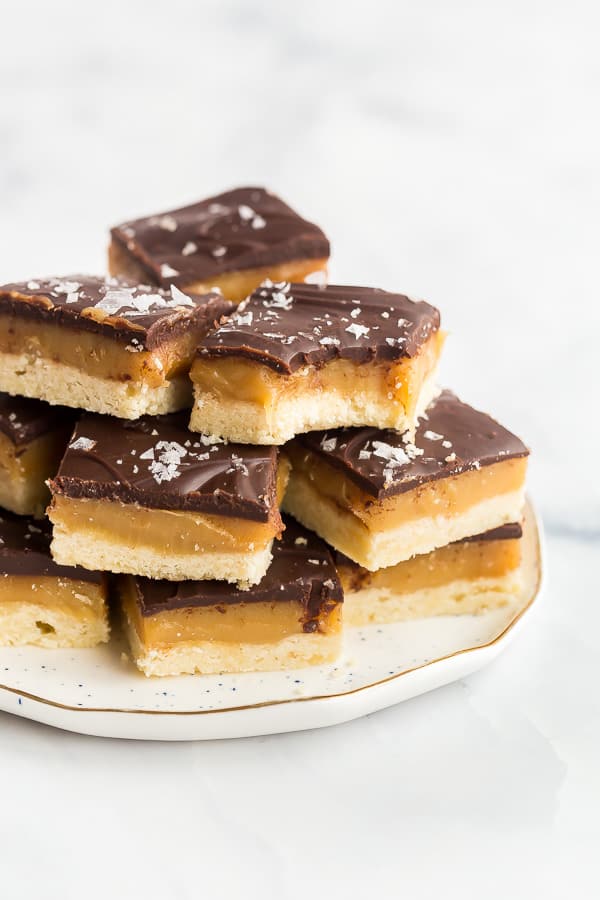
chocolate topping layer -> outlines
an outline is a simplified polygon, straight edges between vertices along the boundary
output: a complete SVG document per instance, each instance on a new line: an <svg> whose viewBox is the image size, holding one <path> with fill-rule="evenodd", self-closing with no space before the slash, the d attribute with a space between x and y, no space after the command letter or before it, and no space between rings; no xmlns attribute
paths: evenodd
<svg viewBox="0 0 600 900"><path fill-rule="evenodd" d="M6 435L15 447L20 448L42 435L59 430L72 428L76 415L75 411L62 407L53 407L42 401L20 397L13 397L6 393L0 391L0 432Z"/></svg>
<svg viewBox="0 0 600 900"><path fill-rule="evenodd" d="M371 427L351 428L325 432L311 432L294 438L298 444L315 453L340 470L365 492L377 499L409 491L426 482L453 476L507 459L529 456L529 451L521 440L486 414L462 403L452 392L445 390L429 407L417 430L414 445L405 442L402 435L392 430L379 430Z"/></svg>
<svg viewBox="0 0 600 900"><path fill-rule="evenodd" d="M74 330L83 330L103 334L125 344L130 351L152 350L166 340L193 327L204 326L207 331L235 306L216 293L189 296L174 288L168 291L146 285L138 285L121 278L104 278L77 274L59 278L37 279L19 283L11 283L0 287L0 313L55 323Z"/></svg>
<svg viewBox="0 0 600 900"><path fill-rule="evenodd" d="M203 339L198 354L203 357L238 356L256 360L284 374L290 374L305 365L320 366L335 358L349 359L357 363L385 360L389 361L416 355L423 343L439 328L440 320L439 312L424 301L416 302L403 295L372 288L330 285L325 287L305 284L267 283L256 290L223 325Z"/></svg>
<svg viewBox="0 0 600 900"><path fill-rule="evenodd" d="M278 450L274 447L258 447L219 442L215 438L189 432L187 428L188 413L143 418L132 422L86 413L78 422L56 477L50 484L51 492L74 498L102 499L137 504L148 508L194 511L267 522L278 515L276 500Z"/></svg>
<svg viewBox="0 0 600 900"><path fill-rule="evenodd" d="M257 602L297 602L302 604L305 611L301 621L305 633L319 630L319 620L344 598L331 553L326 544L313 533L304 529L286 516L286 529L282 538L273 544L273 561L260 583L247 590L242 591L227 583L216 581L187 581L178 583L135 577L135 582L140 612L147 616L178 609L212 606L225 606Z"/></svg>
<svg viewBox="0 0 600 900"><path fill-rule="evenodd" d="M250 187L233 190L182 208L125 223L110 230L112 238L134 258L154 283L165 286L172 284L184 287L198 282L206 283L228 272L258 268L295 260L328 258L329 242L319 227L303 219L279 198L263 189Z"/></svg>
<svg viewBox="0 0 600 900"><path fill-rule="evenodd" d="M30 517L17 516L3 510L0 519L0 576L22 576L27 577L46 576L98 583L102 582L104 575L78 567L61 566L55 563L50 555L51 527L48 520L35 520Z"/></svg>
<svg viewBox="0 0 600 900"><path fill-rule="evenodd" d="M523 534L522 524L518 523L508 523L480 534L463 538L453 543L484 542L500 540L509 540L520 539Z"/></svg>

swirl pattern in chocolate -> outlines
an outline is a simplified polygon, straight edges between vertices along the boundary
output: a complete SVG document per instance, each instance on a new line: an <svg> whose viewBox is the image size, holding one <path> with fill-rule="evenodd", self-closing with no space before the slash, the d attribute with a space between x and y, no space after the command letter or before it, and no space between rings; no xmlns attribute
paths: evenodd
<svg viewBox="0 0 600 900"><path fill-rule="evenodd" d="M63 429L68 429L73 426L76 416L75 412L66 408L47 404L42 401L21 397L14 397L4 392L0 392L0 430L11 442L17 448L23 447L35 439L45 434Z"/></svg>
<svg viewBox="0 0 600 900"><path fill-rule="evenodd" d="M298 444L321 457L340 470L366 493L378 499L412 490L426 482L449 477L508 459L528 456L529 452L521 440L489 416L461 402L452 392L445 389L430 406L418 426L414 444L405 441L404 436L394 431L365 427L306 433L295 438Z"/></svg>
<svg viewBox="0 0 600 900"><path fill-rule="evenodd" d="M431 335L439 329L440 319L438 310L423 301L414 301L406 296L373 288L331 285L323 287L307 284L267 283L257 289L248 300L243 302L229 319L203 339L198 353L200 357L238 356L255 360L284 374L290 374L306 365L320 366L336 358L348 359L358 364L373 361L391 361L414 356Z"/></svg>
<svg viewBox="0 0 600 900"><path fill-rule="evenodd" d="M130 350L151 350L165 340L186 330L192 326L205 325L206 330L214 326L234 306L217 294L187 295L174 287L168 290L137 284L122 278L107 278L76 274L60 278L32 279L26 282L10 283L0 287L0 313L55 323L73 329L100 333L126 343Z"/></svg>
<svg viewBox="0 0 600 900"><path fill-rule="evenodd" d="M272 563L260 583L247 590L242 591L227 583L216 581L195 581L173 582L153 580L141 577L135 577L138 605L143 616L151 616L165 611L208 606L226 606L257 602L297 602L303 606L302 628L306 633L319 630L319 620L335 606L343 601L343 593L331 553L327 545L313 533L304 529L293 520L285 516L286 529L281 540L274 542Z"/></svg>
<svg viewBox="0 0 600 900"><path fill-rule="evenodd" d="M188 413L142 418L132 422L86 413L79 420L56 477L50 482L51 492L74 498L106 499L136 504L151 508L196 511L260 521L269 521L278 515L276 500L278 453L275 447L258 447L220 442L215 438L189 432L187 428Z"/></svg>
<svg viewBox="0 0 600 900"><path fill-rule="evenodd" d="M18 516L2 510L0 517L0 574L4 576L49 577L65 578L96 583L101 583L104 577L102 573L90 571L82 568L58 565L53 560L50 553L50 546L52 531L48 519L37 520L27 516Z"/></svg>
<svg viewBox="0 0 600 900"><path fill-rule="evenodd" d="M111 229L111 237L132 256L154 283L165 286L173 284L183 287L198 282L209 282L228 272L258 268L295 260L328 258L329 242L319 227L303 219L278 197L259 187L245 187L226 192L185 207L124 223Z"/></svg>

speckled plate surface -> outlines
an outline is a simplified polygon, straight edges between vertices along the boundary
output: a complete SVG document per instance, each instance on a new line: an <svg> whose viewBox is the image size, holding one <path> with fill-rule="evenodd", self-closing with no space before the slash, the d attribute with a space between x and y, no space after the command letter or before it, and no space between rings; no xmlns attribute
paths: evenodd
<svg viewBox="0 0 600 900"><path fill-rule="evenodd" d="M528 505L524 537L525 589L515 606L479 616L443 617L346 631L344 653L335 665L284 672L146 679L126 657L126 646L117 638L99 649L76 651L52 651L35 648L0 648L0 709L63 729L99 736L160 740L190 740L238 737L307 729L337 724L392 705L468 675L490 662L507 644L523 624L541 591L542 559L539 522Z"/></svg>

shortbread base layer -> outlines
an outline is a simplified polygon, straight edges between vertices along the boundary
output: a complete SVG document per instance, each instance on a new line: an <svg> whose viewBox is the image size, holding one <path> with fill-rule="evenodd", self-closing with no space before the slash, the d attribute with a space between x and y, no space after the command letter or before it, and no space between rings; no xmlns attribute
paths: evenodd
<svg viewBox="0 0 600 900"><path fill-rule="evenodd" d="M135 663L146 676L164 676L190 674L217 674L294 669L333 662L339 655L341 648L341 631L329 634L300 634L288 636L279 641L262 644L216 641L181 642L167 647L142 646L134 626L126 619L126 630Z"/></svg>
<svg viewBox="0 0 600 900"><path fill-rule="evenodd" d="M481 614L491 610L508 606L516 602L522 585L520 574L516 572L492 578L461 579L438 586L407 593L392 594L388 588L369 587L353 592L347 592L345 596L344 622L347 627L360 627L370 624L384 624L415 619L449 615Z"/></svg>
<svg viewBox="0 0 600 900"><path fill-rule="evenodd" d="M194 580L220 580L235 584L242 590L260 582L272 559L271 549L272 541L265 548L253 552L235 553L199 552L179 554L165 554L162 550L137 545L134 541L128 546L101 535L69 532L55 523L51 548L53 559L61 565L78 565L93 571L107 571L117 574L133 574L155 579L163 579L171 581Z"/></svg>
<svg viewBox="0 0 600 900"><path fill-rule="evenodd" d="M417 421L440 391L436 383L436 373L434 369L424 380L413 410L409 413L401 404L393 403L385 396L374 396L372 391L356 388L344 394L335 388L322 387L317 393L307 389L305 393L287 398L283 396L273 405L266 408L251 402L230 400L226 402L198 388L194 388L194 403L189 426L192 431L211 433L233 441L263 445L281 445L292 439L295 435L315 430L367 425L382 428L393 428L413 436Z"/></svg>
<svg viewBox="0 0 600 900"><path fill-rule="evenodd" d="M223 273L222 275L202 281L193 281L181 287L185 292L202 294L218 288L225 298L233 302L239 302L243 300L268 278L274 282L294 282L313 281L326 284L328 259L300 259L269 266ZM142 283L147 283L150 277L147 271L117 241L112 241L109 247L109 271L111 275L122 275Z"/></svg>
<svg viewBox="0 0 600 900"><path fill-rule="evenodd" d="M49 649L64 648L89 648L109 640L109 625L103 587L85 582L34 576L8 576L0 582L0 645L7 646L33 645Z"/></svg>
<svg viewBox="0 0 600 900"><path fill-rule="evenodd" d="M131 381L124 382L91 375L68 365L41 357L33 359L25 354L19 355L0 352L0 389L12 395L41 399L53 405L63 405L126 419L136 419L144 415L156 415L169 413L191 406L192 398L191 384L187 376L178 376L157 386Z"/></svg>
<svg viewBox="0 0 600 900"><path fill-rule="evenodd" d="M291 476L282 507L306 527L316 532L335 548L366 569L373 571L395 565L416 555L424 554L453 542L486 532L502 525L520 521L524 503L524 488L495 496L473 505L457 515L429 516L413 519L405 524L378 532L368 530L362 521L324 496L307 479Z"/></svg>

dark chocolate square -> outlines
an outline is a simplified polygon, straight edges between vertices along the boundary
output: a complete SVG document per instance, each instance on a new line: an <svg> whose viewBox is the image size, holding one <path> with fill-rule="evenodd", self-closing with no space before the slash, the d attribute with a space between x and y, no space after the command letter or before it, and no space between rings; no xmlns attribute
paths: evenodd
<svg viewBox="0 0 600 900"><path fill-rule="evenodd" d="M198 282L206 283L228 272L258 268L302 259L321 259L329 257L329 242L319 227L301 217L279 198L262 188L249 187L232 190L182 208L127 222L112 228L111 233L113 241L125 250L147 274L149 280L164 287L173 284L183 287Z"/></svg>
<svg viewBox="0 0 600 900"><path fill-rule="evenodd" d="M349 428L303 434L295 438L296 443L310 450L340 470L368 494L378 499L409 491L427 482L457 475L508 459L528 456L529 452L521 440L489 416L461 402L452 392L445 390L429 407L425 416L419 422L414 443L406 441L403 435L393 430L381 430L371 427Z"/></svg>
<svg viewBox="0 0 600 900"><path fill-rule="evenodd" d="M303 631L312 632L318 630L318 619L343 600L343 593L330 549L317 535L305 529L289 517L284 517L286 528L281 539L273 543L273 561L260 583L242 591L227 583L216 581L186 581L178 583L135 577L138 604L142 615L149 616L169 610L208 606L227 606L242 603L265 602L299 602L304 606Z"/></svg>
<svg viewBox="0 0 600 900"><path fill-rule="evenodd" d="M258 447L222 442L215 438L188 432L186 412L161 416L147 416L135 421L125 421L94 414L84 414L78 422L56 477L51 483L52 492L74 498L107 499L151 508L195 511L268 522L276 506L278 451L275 447Z"/></svg>
<svg viewBox="0 0 600 900"><path fill-rule="evenodd" d="M11 442L17 448L23 448L32 441L44 435L62 429L67 429L73 426L77 415L73 410L58 406L51 406L43 401L21 397L15 397L0 391L0 430Z"/></svg>
<svg viewBox="0 0 600 900"><path fill-rule="evenodd" d="M290 374L305 365L320 366L335 358L347 359L359 363L374 361L391 361L416 355L423 344L440 327L439 311L424 301L414 301L406 296L373 288L331 285L323 287L308 284L267 282L256 290L247 301L243 302L227 321L202 340L199 351L201 357L239 356L255 360L284 374Z"/></svg>
<svg viewBox="0 0 600 900"><path fill-rule="evenodd" d="M68 328L100 333L116 339L132 351L152 350L165 340L198 325L205 325L207 330L220 320L221 316L233 309L233 305L217 294L187 295L175 287L168 290L137 284L122 278L106 278L77 274L59 278L34 279L19 283L10 283L0 287L0 313L63 325Z"/></svg>

